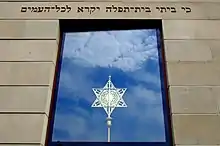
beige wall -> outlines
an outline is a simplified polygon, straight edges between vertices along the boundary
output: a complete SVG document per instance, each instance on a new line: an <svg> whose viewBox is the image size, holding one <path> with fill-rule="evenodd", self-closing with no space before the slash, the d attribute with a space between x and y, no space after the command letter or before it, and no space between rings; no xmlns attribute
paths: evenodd
<svg viewBox="0 0 220 146"><path fill-rule="evenodd" d="M21 146L25 144L34 144L37 146L44 145L47 125L53 80L56 59L58 47L57 39L58 33L58 20L45 20L41 21L27 20L0 20L0 71L1 69L0 78L0 145L9 146L14 144L12 143L18 143L15 145Z"/></svg>
<svg viewBox="0 0 220 146"><path fill-rule="evenodd" d="M73 12L69 13L20 13L20 7L23 5L43 5L54 4L48 2L44 3L40 2L31 3L25 2L0 2L0 108L0 145L9 146L34 145L39 146L45 143L46 130L48 119L48 114L50 103L56 57L58 48L59 24L58 18L103 18L107 17L114 18L159 18L163 19L163 29L168 76L169 91L170 97L172 116L174 139L176 145L200 146L213 146L220 145L220 58L220 0L159 0L153 2L148 0L131 1L125 4L133 5L144 4L152 6L160 5L171 6L189 6L193 9L191 13L177 12L176 14L168 13L160 13L154 10L151 14L141 13L137 14L131 13L128 14L124 13L119 14L99 12L92 15L86 14L79 15L75 12L77 5L92 4L100 5L104 7L112 4L112 2L104 3L90 2L80 3L75 3L69 2L63 3L72 5ZM115 5L120 4L115 2Z"/></svg>

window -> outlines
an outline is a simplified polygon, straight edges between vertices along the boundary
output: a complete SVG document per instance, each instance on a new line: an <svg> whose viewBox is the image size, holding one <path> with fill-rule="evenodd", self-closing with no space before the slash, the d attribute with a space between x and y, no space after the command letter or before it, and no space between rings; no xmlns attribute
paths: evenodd
<svg viewBox="0 0 220 146"><path fill-rule="evenodd" d="M128 145L128 142L137 142L138 145L167 146L172 145L170 123L169 109L167 93L166 75L162 44L161 21L157 20L63 20L60 22L61 32L61 44L57 65L56 79L50 116L51 116L49 135L49 145L67 145L92 144L92 142L100 142L95 144L106 144L107 141L116 142L110 144ZM107 124L111 121L111 126ZM75 143L77 142L85 142L83 143Z"/></svg>

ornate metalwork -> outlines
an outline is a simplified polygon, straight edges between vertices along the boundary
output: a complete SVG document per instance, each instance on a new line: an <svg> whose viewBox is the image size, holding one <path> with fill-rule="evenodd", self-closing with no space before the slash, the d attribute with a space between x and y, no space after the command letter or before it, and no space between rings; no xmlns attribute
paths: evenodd
<svg viewBox="0 0 220 146"><path fill-rule="evenodd" d="M122 97L123 97L124 93L126 92L127 88L115 88L115 87L111 80L111 76L109 76L109 78L106 84L103 88L94 88L92 89L94 93L96 96L96 100L93 102L92 107L100 107L104 108L105 111L107 115L107 119L108 135L108 142L110 142L110 135L111 119L112 121L111 115L115 108L118 107L127 107L126 103L125 102Z"/></svg>

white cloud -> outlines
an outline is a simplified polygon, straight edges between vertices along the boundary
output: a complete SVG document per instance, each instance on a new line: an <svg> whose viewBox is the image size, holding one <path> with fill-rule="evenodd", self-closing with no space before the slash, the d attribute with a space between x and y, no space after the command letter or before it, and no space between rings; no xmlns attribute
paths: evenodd
<svg viewBox="0 0 220 146"><path fill-rule="evenodd" d="M157 72L157 75L156 73L154 74L150 73L146 70L140 69L141 70L137 70L133 72L130 74L129 73L129 77L130 77L138 81L144 82L147 83L151 83L151 84L156 86L159 87L160 87L161 83L160 78L159 79L160 75L159 77Z"/></svg>
<svg viewBox="0 0 220 146"><path fill-rule="evenodd" d="M90 80L88 80L84 77L88 76L89 72L89 70L86 70L85 72L81 70L77 70L77 69L73 71L70 69L68 70L62 70L61 74L60 75L60 79L59 88L61 88L65 89L69 93L73 95L73 96L67 98L76 98L78 99L82 98L87 100L91 103L94 98L92 92L93 85L94 83ZM73 99L75 100L77 99Z"/></svg>
<svg viewBox="0 0 220 146"><path fill-rule="evenodd" d="M64 45L65 48L63 54L65 58L71 58L79 63L83 66L88 65L92 66L109 67L109 66L114 67L121 69L125 71L133 71L137 69L141 66L143 62L147 61L147 59L156 59L158 55L157 54L157 38L155 34L156 32L152 30L133 30L131 31L113 31L105 32L107 31L97 32L70 33L66 33L66 38Z"/></svg>

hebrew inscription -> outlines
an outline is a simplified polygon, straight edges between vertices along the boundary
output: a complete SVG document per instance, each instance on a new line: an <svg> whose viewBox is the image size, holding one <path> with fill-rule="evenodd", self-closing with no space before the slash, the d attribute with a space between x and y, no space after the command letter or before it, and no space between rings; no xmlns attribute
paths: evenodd
<svg viewBox="0 0 220 146"><path fill-rule="evenodd" d="M71 11L72 7L71 9L71 6L65 5L67 6L60 6L57 5L53 6L44 6L46 7L38 6L30 6L32 7L28 6L29 7L23 6L21 8L21 12L29 12L27 11L32 12L40 13L43 12L49 12L53 11L58 12L67 12L67 13Z"/></svg>
<svg viewBox="0 0 220 146"><path fill-rule="evenodd" d="M91 6L93 7L78 7L77 12L78 13L84 12L84 10L91 14L92 13L96 11L99 11L100 9L100 7L95 7Z"/></svg>
<svg viewBox="0 0 220 146"><path fill-rule="evenodd" d="M128 12L132 11L136 13L139 12L151 12L151 8L150 7L146 7L142 6L143 7L139 7L135 6L137 7L131 7L133 6L129 7L128 6L122 7L116 7L113 5L110 7L106 7L106 12Z"/></svg>
<svg viewBox="0 0 220 146"><path fill-rule="evenodd" d="M156 7L156 9L162 13L167 12L176 13L177 12L175 7ZM183 7L182 5L181 9L185 11L187 13L191 12L191 8L187 7Z"/></svg>
<svg viewBox="0 0 220 146"><path fill-rule="evenodd" d="M117 6L111 5L113 6L109 6L105 7L105 12L134 12L132 13L145 12L149 13L153 12L150 10L155 9L153 8L152 8L148 6L135 6L137 7L129 6L120 7L122 6L115 7ZM77 12L78 13L80 13L89 12L90 14L96 11L100 11L101 8L99 7L78 7ZM161 13L169 12L173 13L177 13L177 11L175 7L163 7L159 6L161 7L156 7L154 8L156 9ZM186 13L187 13L191 12L191 8L182 6L181 9Z"/></svg>
<svg viewBox="0 0 220 146"><path fill-rule="evenodd" d="M191 8L187 7L180 7L187 13L191 12Z"/></svg>
<svg viewBox="0 0 220 146"><path fill-rule="evenodd" d="M179 11L186 12L184 13L189 13L192 11L190 7L188 7L182 6L181 8L172 6L168 7L160 6L153 7L147 6L116 6L113 5L104 7L96 6L79 6L76 8L73 9L76 10L77 13L88 13L90 14L101 11L103 9L105 10L102 12L111 13L117 13L115 12L124 13L144 13L150 13L154 10L158 11L160 13L176 13ZM22 6L20 11L23 13L26 12L39 13L50 12L54 12L69 13L72 9L72 7L68 5L62 6L54 5L56 6Z"/></svg>

